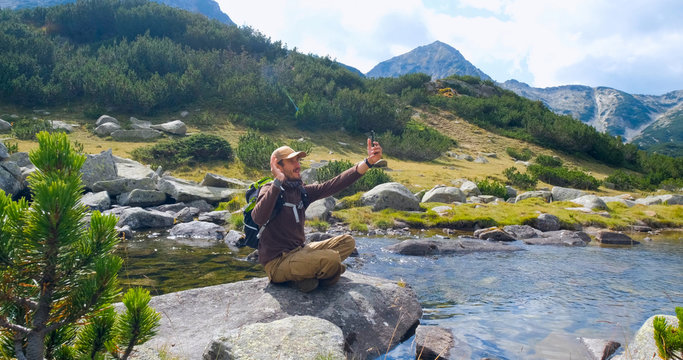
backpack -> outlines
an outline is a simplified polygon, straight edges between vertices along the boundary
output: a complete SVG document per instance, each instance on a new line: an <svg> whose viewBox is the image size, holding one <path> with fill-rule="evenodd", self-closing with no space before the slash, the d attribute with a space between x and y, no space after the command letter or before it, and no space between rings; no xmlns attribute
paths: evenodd
<svg viewBox="0 0 683 360"><path fill-rule="evenodd" d="M252 248L258 248L259 241L261 233L268 224L279 212L285 204L284 195L284 191L280 192L279 196L277 200L270 218L263 226L260 226L253 221L251 213L257 202L259 193L262 187L273 180L271 177L265 177L251 184L245 195L247 203L243 211L244 232L245 236L237 243L238 247L248 246ZM306 209L309 205L308 196L303 186L301 186L300 190L302 197L301 203Z"/></svg>

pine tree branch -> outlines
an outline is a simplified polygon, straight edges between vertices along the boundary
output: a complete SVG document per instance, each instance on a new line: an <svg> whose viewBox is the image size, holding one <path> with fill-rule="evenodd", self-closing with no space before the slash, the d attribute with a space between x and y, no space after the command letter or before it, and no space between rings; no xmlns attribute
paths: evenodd
<svg viewBox="0 0 683 360"><path fill-rule="evenodd" d="M14 303L18 305L23 305L27 307L32 310L36 310L38 305L37 302L27 299L16 296L10 295L5 293L0 296L0 299L9 301Z"/></svg>
<svg viewBox="0 0 683 360"><path fill-rule="evenodd" d="M14 324L9 322L6 317L2 316L1 318L0 316L0 326L24 335L28 334L28 333L32 330L28 328L20 325Z"/></svg>

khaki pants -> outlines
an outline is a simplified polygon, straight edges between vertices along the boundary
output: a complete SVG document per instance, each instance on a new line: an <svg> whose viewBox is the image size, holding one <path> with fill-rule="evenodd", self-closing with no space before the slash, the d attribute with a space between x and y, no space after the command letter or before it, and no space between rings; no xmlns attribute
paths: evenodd
<svg viewBox="0 0 683 360"><path fill-rule="evenodd" d="M345 266L341 263L351 254L355 247L355 241L353 237L349 235L341 235L322 241L308 244L301 248L296 249L282 255L268 262L265 266L265 270L271 282L276 283L291 281L297 281L314 278L321 280L320 284L324 286L328 286L337 282L342 274L345 270Z"/></svg>

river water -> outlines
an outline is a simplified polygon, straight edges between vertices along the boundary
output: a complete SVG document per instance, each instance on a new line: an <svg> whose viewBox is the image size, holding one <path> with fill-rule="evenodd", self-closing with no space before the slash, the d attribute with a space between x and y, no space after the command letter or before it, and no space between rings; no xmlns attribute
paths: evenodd
<svg viewBox="0 0 683 360"><path fill-rule="evenodd" d="M462 346L458 352L458 358L537 359L581 359L586 357L585 349L578 342L577 337L598 338L619 341L623 345L630 342L633 335L646 319L655 314L673 314L675 306L683 306L683 233L673 232L633 247L610 247L593 244L585 247L531 246L516 242L524 251L504 253L478 253L424 257L402 256L382 249L401 240L386 238L356 238L359 257L346 260L352 271L397 281L404 281L416 291L424 312L421 323L449 328ZM120 247L119 252L126 262L121 278L124 286L143 285L156 294L263 276L261 268L236 258L225 245L188 246L159 236L132 242ZM411 339L379 358L384 359L414 359L415 347Z"/></svg>

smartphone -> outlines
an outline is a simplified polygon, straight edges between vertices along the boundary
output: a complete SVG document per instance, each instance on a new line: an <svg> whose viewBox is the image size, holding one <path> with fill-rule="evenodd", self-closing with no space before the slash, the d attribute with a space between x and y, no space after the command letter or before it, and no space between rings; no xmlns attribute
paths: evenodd
<svg viewBox="0 0 683 360"><path fill-rule="evenodd" d="M370 134L371 144L373 146L374 146L375 138L375 134L374 130L371 130Z"/></svg>

